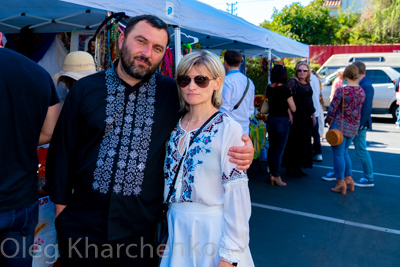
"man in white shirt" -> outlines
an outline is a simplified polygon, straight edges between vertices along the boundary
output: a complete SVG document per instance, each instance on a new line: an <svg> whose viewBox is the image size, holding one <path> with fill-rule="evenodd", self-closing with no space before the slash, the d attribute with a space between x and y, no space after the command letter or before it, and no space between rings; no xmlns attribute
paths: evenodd
<svg viewBox="0 0 400 267"><path fill-rule="evenodd" d="M252 81L239 71L240 65L243 58L242 54L238 51L232 50L227 50L224 56L224 65L226 72L226 76L222 94L223 94L223 103L220 111L225 113L235 120L242 126L244 134L249 134L249 125L250 123L249 118L254 112L254 101L255 87ZM239 106L235 110L235 106L240 102ZM246 93L245 92L248 83L248 89ZM243 100L241 100L243 96Z"/></svg>
<svg viewBox="0 0 400 267"><path fill-rule="evenodd" d="M313 73L311 73L310 79L310 84L312 88L313 92L313 96L312 97L315 110L316 118L316 123L312 130L313 142L313 159L316 161L322 161L322 153L320 140L319 127L319 119L321 116L320 111L321 113L321 105L319 99L319 98L321 91L320 82L318 77Z"/></svg>

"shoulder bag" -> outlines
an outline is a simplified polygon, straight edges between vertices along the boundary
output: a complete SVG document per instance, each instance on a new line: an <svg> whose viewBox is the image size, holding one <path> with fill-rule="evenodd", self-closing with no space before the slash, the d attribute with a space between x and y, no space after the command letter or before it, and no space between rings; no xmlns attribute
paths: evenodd
<svg viewBox="0 0 400 267"><path fill-rule="evenodd" d="M170 187L168 195L165 201L162 205L162 212L161 219L157 222L155 232L155 244L157 247L162 244L166 244L168 239L168 224L167 219L168 203L171 197L173 192L174 186L176 182L179 171L186 154L186 150L183 154L178 166L174 179ZM201 132L206 125L216 116L221 112L218 111L211 116L197 131L191 139L190 138L189 147L190 147L195 139Z"/></svg>
<svg viewBox="0 0 400 267"><path fill-rule="evenodd" d="M241 98L237 104L235 105L231 111L236 110L240 105L248 91L249 87L249 78L247 78L247 85L245 90Z"/></svg>

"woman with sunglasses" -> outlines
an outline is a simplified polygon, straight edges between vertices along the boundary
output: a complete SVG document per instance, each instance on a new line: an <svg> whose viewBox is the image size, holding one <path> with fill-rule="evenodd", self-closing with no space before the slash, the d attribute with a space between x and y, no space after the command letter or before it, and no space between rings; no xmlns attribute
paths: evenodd
<svg viewBox="0 0 400 267"><path fill-rule="evenodd" d="M289 132L290 124L290 117L292 117L292 112L296 112L296 107L290 90L284 85L287 81L287 68L282 65L275 65L271 71L271 84L267 86L266 95L269 105L269 112L267 122L268 128L267 126L269 145L267 160L270 171L270 182L272 186L276 184L279 186L286 186L286 183L282 181L279 170L281 165L282 156L285 148Z"/></svg>
<svg viewBox="0 0 400 267"><path fill-rule="evenodd" d="M164 170L165 174L165 182L164 199L169 203L168 218L169 239L160 266L210 267L215 266L221 267L236 266L254 266L248 247L249 239L249 221L251 210L247 176L245 172L238 170L235 165L230 162L227 155L229 147L241 144L242 127L236 122L225 114L218 111L222 103L222 91L225 75L224 67L216 55L208 51L194 52L184 56L177 69L177 79L179 96L182 110L185 114L180 120L173 131L167 144Z"/></svg>
<svg viewBox="0 0 400 267"><path fill-rule="evenodd" d="M302 171L302 168L312 168L312 164L313 160L311 140L312 130L316 123L315 110L312 97L313 91L310 84L310 77L311 73L309 65L305 62L300 62L296 63L295 72L295 77L291 79L287 82L286 86L291 90L296 108L296 111L293 115L293 120L290 129L284 156L284 165L286 165L286 172L288 176L295 177L307 176L307 174Z"/></svg>

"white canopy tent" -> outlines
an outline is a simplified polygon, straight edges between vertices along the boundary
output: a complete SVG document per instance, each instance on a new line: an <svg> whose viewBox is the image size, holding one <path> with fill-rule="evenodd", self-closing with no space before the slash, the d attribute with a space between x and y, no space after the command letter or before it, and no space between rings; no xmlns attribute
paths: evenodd
<svg viewBox="0 0 400 267"><path fill-rule="evenodd" d="M76 29L87 30L95 30L105 18L107 14L105 10L99 10L87 7L79 6L57 0L0 0L0 6L2 7L0 10L0 31L4 33L18 33L23 27L28 26L35 32L70 32Z"/></svg>
<svg viewBox="0 0 400 267"><path fill-rule="evenodd" d="M217 51L221 51L225 49L237 49L241 50L248 56L252 56L267 55L269 49L274 54L281 57L309 57L309 47L306 45L250 23L241 18L217 9L206 4L195 0L157 0L142 2L131 0L113 0L112 2L105 0L61 0L63 1L83 5L102 10L109 10L115 12L124 12L129 16L133 16L143 14L152 14L156 15L172 26L176 31L198 38L202 48ZM176 33L174 43L190 43L193 39L187 38L183 35Z"/></svg>
<svg viewBox="0 0 400 267"><path fill-rule="evenodd" d="M34 32L53 32L81 30L95 30L106 17L106 11L124 12L129 16L144 14L154 14L162 19L173 28L174 36L171 46L175 46L176 43L190 43L194 40L185 36L194 36L203 49L208 49L218 53L225 49L235 49L242 50L246 56L267 56L271 53L281 57L309 57L309 46L252 24L239 17L232 15L195 0L154 0L145 2L136 0L22 0L0 0L3 7L0 11L0 31L5 33L18 32L23 27L29 25ZM178 62L180 58L180 49L176 49Z"/></svg>

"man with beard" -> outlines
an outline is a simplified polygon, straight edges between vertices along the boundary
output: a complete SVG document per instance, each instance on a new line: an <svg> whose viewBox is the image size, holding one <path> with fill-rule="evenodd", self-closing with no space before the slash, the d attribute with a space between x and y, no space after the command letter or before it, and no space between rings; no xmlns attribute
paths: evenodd
<svg viewBox="0 0 400 267"><path fill-rule="evenodd" d="M180 117L176 80L155 73L163 57L170 40L168 26L160 19L150 14L132 18L119 38L120 60L115 63L115 67L86 77L75 83L68 95L54 133L48 154L46 175L51 198L56 205L56 223L62 266L157 266L158 248L154 246L154 232L156 222L160 214L164 188L163 170L166 142ZM244 137L245 146L232 148L230 154L237 159L230 159L244 169L248 168L252 158L253 148L248 138Z"/></svg>

